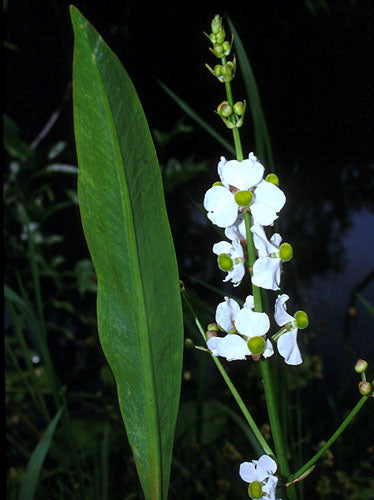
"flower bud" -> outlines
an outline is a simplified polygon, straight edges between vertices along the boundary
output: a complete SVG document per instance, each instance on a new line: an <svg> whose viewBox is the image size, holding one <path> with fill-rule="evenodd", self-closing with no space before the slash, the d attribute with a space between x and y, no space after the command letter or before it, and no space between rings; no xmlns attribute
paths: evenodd
<svg viewBox="0 0 374 500"><path fill-rule="evenodd" d="M372 390L372 384L366 381L362 381L358 384L359 390L359 391L361 394L366 396L371 394Z"/></svg>
<svg viewBox="0 0 374 500"><path fill-rule="evenodd" d="M184 341L184 346L186 350L192 350L190 349L194 348L194 344L192 340L190 338L186 338Z"/></svg>
<svg viewBox="0 0 374 500"><path fill-rule="evenodd" d="M363 360L364 359L360 359L356 362L355 366L355 370L357 373L361 373L365 372L368 366L368 365L367 361Z"/></svg>
<svg viewBox="0 0 374 500"><path fill-rule="evenodd" d="M213 33L216 34L221 30L222 26L222 19L218 14L216 15L215 15L211 23L211 28Z"/></svg>
<svg viewBox="0 0 374 500"><path fill-rule="evenodd" d="M218 331L218 327L216 323L210 323L209 325L208 323L207 330L212 331Z"/></svg>
<svg viewBox="0 0 374 500"><path fill-rule="evenodd" d="M230 271L233 267L233 261L229 255L224 253L223 253L219 255L217 260L219 268L224 271Z"/></svg>
<svg viewBox="0 0 374 500"><path fill-rule="evenodd" d="M227 118L232 115L232 108L228 101L223 101L217 108L217 113L221 116Z"/></svg>
<svg viewBox="0 0 374 500"><path fill-rule="evenodd" d="M222 75L225 82L229 82L234 78L236 69L236 66L234 62L229 61L229 62L222 66Z"/></svg>
<svg viewBox="0 0 374 500"><path fill-rule="evenodd" d="M239 191L235 194L234 198L236 203L241 207L245 207L249 206L253 199L253 193L250 191Z"/></svg>
<svg viewBox="0 0 374 500"><path fill-rule="evenodd" d="M222 73L222 66L220 65L215 65L214 68L214 72L215 76L219 77Z"/></svg>
<svg viewBox="0 0 374 500"><path fill-rule="evenodd" d="M304 329L308 326L309 322L308 315L303 311L297 311L294 316L298 328L300 329Z"/></svg>
<svg viewBox="0 0 374 500"><path fill-rule="evenodd" d="M225 39L226 34L224 29L221 29L216 35L216 42L219 44L224 44L222 43L226 40Z"/></svg>
<svg viewBox="0 0 374 500"><path fill-rule="evenodd" d="M293 254L293 250L291 245L290 244L285 242L286 243L282 243L279 249L279 255L280 259L284 262L287 262L292 259Z"/></svg>
<svg viewBox="0 0 374 500"><path fill-rule="evenodd" d="M245 110L245 106L243 102L241 101L239 101L234 104L234 111L237 115L241 116L243 115Z"/></svg>
<svg viewBox="0 0 374 500"><path fill-rule="evenodd" d="M247 343L248 347L248 348L252 354L260 354L264 351L266 342L264 338L260 336L256 336L249 339Z"/></svg>
<svg viewBox="0 0 374 500"><path fill-rule="evenodd" d="M216 43L213 45L213 49L210 49L213 54L218 58L222 58L224 54L223 53L223 48L221 44Z"/></svg>
<svg viewBox="0 0 374 500"><path fill-rule="evenodd" d="M228 41L227 40L223 42L222 46L224 53L225 57L226 56L230 55L232 44Z"/></svg>
<svg viewBox="0 0 374 500"><path fill-rule="evenodd" d="M261 483L257 481L253 481L249 486L248 489L248 493L251 499L258 499L262 498L262 487Z"/></svg>
<svg viewBox="0 0 374 500"><path fill-rule="evenodd" d="M271 183L277 186L279 186L279 179L277 175L273 173L271 173L267 175L265 179L266 181Z"/></svg>

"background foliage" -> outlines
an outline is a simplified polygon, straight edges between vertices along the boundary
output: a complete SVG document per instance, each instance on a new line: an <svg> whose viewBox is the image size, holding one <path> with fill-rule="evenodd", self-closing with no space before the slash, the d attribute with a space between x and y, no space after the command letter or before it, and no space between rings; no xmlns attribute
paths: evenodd
<svg viewBox="0 0 374 500"><path fill-rule="evenodd" d="M182 279L203 323L211 322L219 296L208 286L223 289L211 248L219 235L206 220L200 206L205 190L215 180L218 157L227 151L183 113L158 84L155 76L193 107L209 124L225 134L212 111L223 98L217 85L203 67L211 61L204 35L215 12L228 13L241 37L256 77L273 148L276 169L289 196L282 229L285 239L292 242L296 257L285 284L297 306L312 310L312 324L300 344L306 360L300 371L288 370L287 379L292 396L282 413L290 412L296 465L313 454L322 439L327 438L358 398L353 364L358 356L374 360L371 315L353 290L368 300L372 295L372 235L368 229L373 219L373 147L370 134L372 99L372 2L309 2L254 2L235 8L211 2L178 6L173 2L77 2L77 6L102 34L124 64L138 89L154 138L162 170L168 210ZM8 497L14 499L31 492L22 486L29 463L36 464L43 459L42 436L47 427L52 433L58 406L69 409L60 416L38 476L37 498L141 499L136 472L121 422L113 378L98 344L95 305L96 280L81 229L76 196L76 162L72 127L71 80L72 33L66 1L30 3L8 0L4 13L6 46L4 52L6 66L4 140L6 152L4 182L4 245L6 257L5 327ZM181 404L172 467L170 498L243 498L245 491L237 473L239 463L255 456L250 443L243 435L237 410L209 359L201 352L185 351ZM368 407L305 482L304 498L372 498L373 442ZM265 432L267 421L257 365L237 363L226 366ZM242 135L247 152L254 148L252 127L248 119ZM186 335L198 341L192 318L185 314ZM234 81L235 98L244 97L245 85L237 77ZM243 298L247 293L242 284L237 293Z"/></svg>

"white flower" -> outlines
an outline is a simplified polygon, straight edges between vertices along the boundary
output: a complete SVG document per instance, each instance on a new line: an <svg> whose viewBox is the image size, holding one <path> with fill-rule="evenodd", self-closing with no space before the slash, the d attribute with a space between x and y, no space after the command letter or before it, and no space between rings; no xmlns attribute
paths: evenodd
<svg viewBox="0 0 374 500"><path fill-rule="evenodd" d="M285 242L281 246L282 238L278 233L273 234L269 242L267 238L263 227L255 223L251 228L253 235L254 246L258 251L258 259L254 262L253 270L252 283L259 287L272 290L279 290L280 278L282 266L282 261L289 261L292 257L292 246Z"/></svg>
<svg viewBox="0 0 374 500"><path fill-rule="evenodd" d="M275 493L278 479L274 474L277 469L276 463L272 458L267 455L262 455L259 460L254 460L251 462L244 462L240 465L239 474L241 478L249 484L249 493L252 498L256 498L262 500L275 500Z"/></svg>
<svg viewBox="0 0 374 500"><path fill-rule="evenodd" d="M251 211L254 222L263 225L271 225L277 217L277 213L283 206L285 202L285 196L281 190L275 185L263 180L264 167L251 152L249 158L240 162L236 160L227 161L222 157L218 167L218 171L222 185L215 185L206 192L204 199L204 207L208 212L207 216L212 222L220 227L226 228L234 224L238 216L238 212L243 210L250 206Z"/></svg>
<svg viewBox="0 0 374 500"><path fill-rule="evenodd" d="M287 331L281 335L277 341L277 347L280 354L285 360L286 364L293 365L298 365L302 363L301 355L297 343L297 339L298 325L296 319L287 313L285 302L289 299L289 295L283 294L277 297L275 304L275 308L274 319L279 326L287 328Z"/></svg>
<svg viewBox="0 0 374 500"><path fill-rule="evenodd" d="M271 342L262 338L268 330L270 325L268 316L264 313L258 313L253 311L254 304L252 296L248 296L242 310L234 299L225 298L225 302L220 303L217 307L216 314L216 321L220 328L229 333L224 337L212 337L207 341L207 345L214 356L220 356L224 357L229 361L243 359L249 355L269 357L273 354L273 348ZM255 349L260 346L259 352Z"/></svg>
<svg viewBox="0 0 374 500"><path fill-rule="evenodd" d="M231 243L224 241L217 243L213 246L213 251L218 257L218 265L221 270L229 272L223 281L225 282L231 280L235 286L238 286L242 280L245 273L243 251L243 249L238 239L236 237Z"/></svg>

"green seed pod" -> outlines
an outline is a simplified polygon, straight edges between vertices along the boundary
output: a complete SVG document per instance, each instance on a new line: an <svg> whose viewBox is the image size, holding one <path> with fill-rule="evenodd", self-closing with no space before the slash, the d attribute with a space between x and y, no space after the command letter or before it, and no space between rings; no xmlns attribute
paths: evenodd
<svg viewBox="0 0 374 500"><path fill-rule="evenodd" d="M248 493L251 499L260 499L262 496L262 487L261 483L257 481L253 481L249 486L248 489Z"/></svg>
<svg viewBox="0 0 374 500"><path fill-rule="evenodd" d="M221 116L227 118L232 115L232 108L228 101L223 101L217 108L217 113Z"/></svg>
<svg viewBox="0 0 374 500"><path fill-rule="evenodd" d="M292 259L293 254L293 250L291 245L290 244L285 242L286 243L282 243L279 249L279 256L283 262L287 262Z"/></svg>
<svg viewBox="0 0 374 500"><path fill-rule="evenodd" d="M265 179L266 181L271 183L277 186L279 186L279 179L277 175L273 173L271 173L267 175Z"/></svg>
<svg viewBox="0 0 374 500"><path fill-rule="evenodd" d="M264 351L266 343L264 338L260 336L256 336L249 339L247 343L248 347L248 348L252 354L258 355L262 353Z"/></svg>
<svg viewBox="0 0 374 500"><path fill-rule="evenodd" d="M215 15L211 23L211 27L212 31L215 35L217 33L221 30L222 26L222 19L218 14L216 15Z"/></svg>
<svg viewBox="0 0 374 500"><path fill-rule="evenodd" d="M357 373L361 373L365 372L368 366L368 364L366 360L359 359L356 363L355 366L355 370Z"/></svg>
<svg viewBox="0 0 374 500"><path fill-rule="evenodd" d="M230 271L233 267L233 261L229 255L224 253L223 253L219 255L217 260L219 268L224 271Z"/></svg>
<svg viewBox="0 0 374 500"><path fill-rule="evenodd" d="M371 394L372 392L372 386L369 382L365 381L361 381L358 385L360 394L367 396Z"/></svg>
<svg viewBox="0 0 374 500"><path fill-rule="evenodd" d="M241 207L248 207L251 203L253 199L253 193L250 191L239 191L235 194L234 198L236 203Z"/></svg>
<svg viewBox="0 0 374 500"><path fill-rule="evenodd" d="M308 315L303 311L297 311L294 316L298 328L300 329L304 329L308 326L309 322Z"/></svg>

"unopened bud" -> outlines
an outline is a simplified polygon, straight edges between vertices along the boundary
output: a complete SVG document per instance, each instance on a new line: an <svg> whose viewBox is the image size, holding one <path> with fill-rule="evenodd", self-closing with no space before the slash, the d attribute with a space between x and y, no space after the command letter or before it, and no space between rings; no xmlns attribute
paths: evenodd
<svg viewBox="0 0 374 500"><path fill-rule="evenodd" d="M213 33L216 34L221 30L222 26L222 19L218 14L216 15L215 15L211 23L211 28Z"/></svg>
<svg viewBox="0 0 374 500"><path fill-rule="evenodd" d="M216 34L216 41L218 44L222 44L225 40L225 31L226 30L222 29Z"/></svg>
<svg viewBox="0 0 374 500"><path fill-rule="evenodd" d="M221 44L216 43L213 45L213 49L210 49L213 54L218 58L222 58L224 54L222 53L224 52L223 48Z"/></svg>
<svg viewBox="0 0 374 500"><path fill-rule="evenodd" d="M357 373L361 373L365 372L368 366L368 364L366 360L360 359L356 362L355 366L355 370Z"/></svg>
<svg viewBox="0 0 374 500"><path fill-rule="evenodd" d="M232 108L228 101L223 101L217 108L217 113L221 116L226 118L232 115Z"/></svg>
<svg viewBox="0 0 374 500"><path fill-rule="evenodd" d="M241 101L239 101L234 104L234 111L237 115L241 116L243 115L245 110L245 106L243 102Z"/></svg>
<svg viewBox="0 0 374 500"><path fill-rule="evenodd" d="M222 66L220 65L215 65L214 68L214 72L215 76L219 77L222 73Z"/></svg>
<svg viewBox="0 0 374 500"><path fill-rule="evenodd" d="M208 323L207 330L212 331L218 331L218 327L216 323L210 323L209 325Z"/></svg>
<svg viewBox="0 0 374 500"><path fill-rule="evenodd" d="M298 328L300 329L304 329L308 326L309 322L308 315L303 311L297 311L294 316Z"/></svg>
<svg viewBox="0 0 374 500"><path fill-rule="evenodd" d="M372 390L372 384L366 381L362 381L358 384L359 390L359 391L361 394L366 396L371 394Z"/></svg>
<svg viewBox="0 0 374 500"><path fill-rule="evenodd" d="M277 175L273 173L271 173L267 175L265 179L266 181L271 183L277 186L279 186L279 179Z"/></svg>
<svg viewBox="0 0 374 500"><path fill-rule="evenodd" d="M194 348L194 344L192 340L190 338L186 338L184 341L184 346L186 350L192 350L190 349Z"/></svg>
<svg viewBox="0 0 374 500"><path fill-rule="evenodd" d="M223 42L222 46L224 53L225 57L226 56L230 55L232 44L228 41L227 40Z"/></svg>

